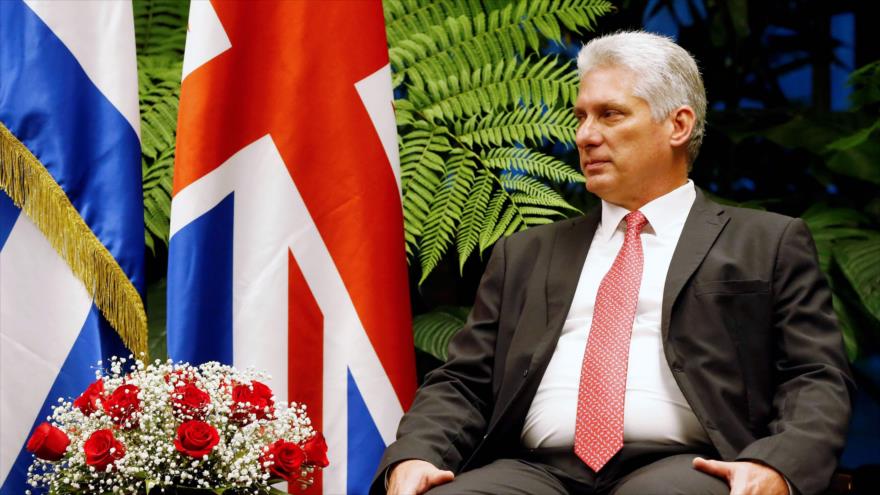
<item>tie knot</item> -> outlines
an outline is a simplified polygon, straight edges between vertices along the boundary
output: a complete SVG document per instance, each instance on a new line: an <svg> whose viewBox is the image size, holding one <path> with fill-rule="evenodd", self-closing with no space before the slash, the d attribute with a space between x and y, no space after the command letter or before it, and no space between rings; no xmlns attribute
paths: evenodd
<svg viewBox="0 0 880 495"><path fill-rule="evenodd" d="M626 221L626 228L627 232L635 230L635 234L640 234L643 227L648 223L647 219L643 213L637 210L631 212L624 217Z"/></svg>

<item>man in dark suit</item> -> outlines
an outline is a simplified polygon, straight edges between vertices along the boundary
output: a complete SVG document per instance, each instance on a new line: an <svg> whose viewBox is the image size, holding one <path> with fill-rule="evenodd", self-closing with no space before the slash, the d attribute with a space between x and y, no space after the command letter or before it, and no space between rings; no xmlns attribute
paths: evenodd
<svg viewBox="0 0 880 495"><path fill-rule="evenodd" d="M603 206L585 216L527 230L496 243L465 328L451 341L448 363L428 375L380 466L372 491L399 494L733 493L738 494L820 493L827 484L844 441L849 416L851 384L828 288L818 266L814 244L803 221L776 214L722 206L707 199L686 176L702 140L706 103L702 81L691 55L666 38L635 31L598 38L585 45L577 59L582 82L574 110L579 122L576 139L587 189L601 197Z"/></svg>

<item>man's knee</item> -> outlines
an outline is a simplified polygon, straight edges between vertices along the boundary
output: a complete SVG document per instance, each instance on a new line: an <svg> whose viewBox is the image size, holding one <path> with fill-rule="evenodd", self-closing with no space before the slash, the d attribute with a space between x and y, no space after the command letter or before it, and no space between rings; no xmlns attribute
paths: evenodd
<svg viewBox="0 0 880 495"><path fill-rule="evenodd" d="M612 491L612 495L703 495L728 495L730 490L725 481L693 469L692 462L697 454L683 454L668 457L642 467L624 477L615 487Z"/></svg>
<svg viewBox="0 0 880 495"><path fill-rule="evenodd" d="M452 482L432 488L425 495L495 495L499 494L512 495L567 495L567 491L561 482L549 472L535 464L514 459L500 459L486 466L457 475Z"/></svg>

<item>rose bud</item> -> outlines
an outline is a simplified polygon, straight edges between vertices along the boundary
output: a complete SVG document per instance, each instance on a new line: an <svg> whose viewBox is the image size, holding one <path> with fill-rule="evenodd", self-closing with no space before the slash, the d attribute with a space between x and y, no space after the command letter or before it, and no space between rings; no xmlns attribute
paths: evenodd
<svg viewBox="0 0 880 495"><path fill-rule="evenodd" d="M171 401L174 411L179 417L187 419L204 419L211 401L210 396L208 393L200 389L190 381L174 388L171 397Z"/></svg>
<svg viewBox="0 0 880 495"><path fill-rule="evenodd" d="M98 400L103 398L104 392L104 384L102 379L98 379L87 387L87 388L73 403L74 407L80 409L84 415L89 416L98 410Z"/></svg>
<svg viewBox="0 0 880 495"><path fill-rule="evenodd" d="M37 457L44 460L51 461L57 461L62 458L70 443L70 440L64 431L43 421L34 431L27 443L26 449Z"/></svg>
<svg viewBox="0 0 880 495"><path fill-rule="evenodd" d="M288 482L294 482L301 474L300 469L305 460L305 454L298 444L282 440L278 440L266 448L260 462L270 474L281 478Z"/></svg>
<svg viewBox="0 0 880 495"><path fill-rule="evenodd" d="M83 448L86 455L86 464L94 467L101 472L106 471L107 467L116 461L124 457L125 453L125 449L122 443L117 440L110 429L102 429L94 432L90 436L84 443Z"/></svg>
<svg viewBox="0 0 880 495"><path fill-rule="evenodd" d="M232 398L233 402L232 409L233 413L232 420L238 423L246 423L250 421L252 413L258 420L267 418L270 414L274 412L274 402L272 398L272 392L270 388L264 384L258 381L254 381L249 385L239 384L234 386L232 392Z"/></svg>
<svg viewBox="0 0 880 495"><path fill-rule="evenodd" d="M205 422L198 420L190 420L181 424L177 431L177 436L175 440L175 446L176 450L194 458L201 458L210 453L219 442L219 435L216 429L211 425Z"/></svg>
<svg viewBox="0 0 880 495"><path fill-rule="evenodd" d="M118 426L126 428L134 428L137 424L137 414L141 409L141 402L138 396L140 390L137 386L130 384L126 384L120 386L102 402L105 411L114 423Z"/></svg>
<svg viewBox="0 0 880 495"><path fill-rule="evenodd" d="M327 455L327 445L322 433L318 432L306 442L304 443L303 448L306 458L306 464L308 464L323 468L329 466L329 461Z"/></svg>

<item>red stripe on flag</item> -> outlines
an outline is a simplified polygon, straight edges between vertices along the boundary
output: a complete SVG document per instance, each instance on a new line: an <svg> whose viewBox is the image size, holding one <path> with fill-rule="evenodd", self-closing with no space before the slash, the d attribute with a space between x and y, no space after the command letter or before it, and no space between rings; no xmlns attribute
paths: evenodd
<svg viewBox="0 0 880 495"><path fill-rule="evenodd" d="M324 317L292 253L289 253L289 269L288 316L289 326L288 397L290 401L307 404L307 412L314 428L323 433L323 380L321 379L323 367L323 329ZM289 486L290 493L299 493L307 495L322 494L322 471L317 471L314 476L314 484L304 492L296 486ZM311 370L311 373L304 373L303 370Z"/></svg>

